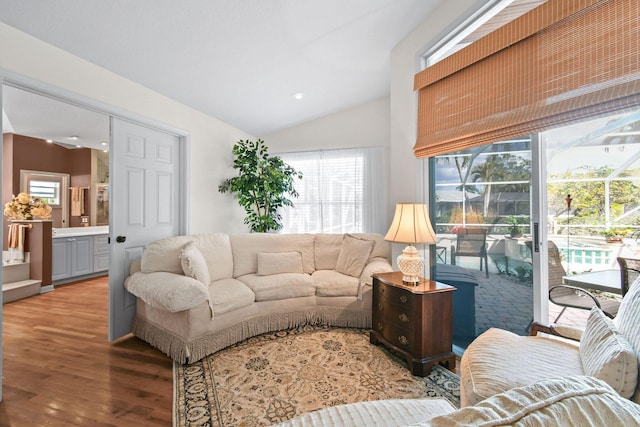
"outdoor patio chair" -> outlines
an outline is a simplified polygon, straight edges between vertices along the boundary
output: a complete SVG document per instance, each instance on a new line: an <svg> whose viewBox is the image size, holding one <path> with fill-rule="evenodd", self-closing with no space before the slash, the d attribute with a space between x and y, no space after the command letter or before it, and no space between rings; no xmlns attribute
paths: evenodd
<svg viewBox="0 0 640 427"><path fill-rule="evenodd" d="M483 259L486 276L488 279L488 259L486 237L487 239L487 230L482 228L462 228L457 231L456 245L451 245L451 261L453 265L456 265L456 258L464 256L467 257L480 257L480 271L483 271Z"/></svg>
<svg viewBox="0 0 640 427"><path fill-rule="evenodd" d="M617 261L620 267L621 277L621 288L622 296L626 295L626 294L630 287L640 275L640 259L634 258L617 257Z"/></svg>
<svg viewBox="0 0 640 427"><path fill-rule="evenodd" d="M572 308L588 310L595 306L599 307L609 318L614 318L618 311L620 301L612 299L598 299L592 293L587 290L573 286L564 285L562 279L566 275L566 271L562 265L559 251L554 242L548 240L548 262L549 284L549 300L553 303L563 307L554 321L556 324L567 308Z"/></svg>

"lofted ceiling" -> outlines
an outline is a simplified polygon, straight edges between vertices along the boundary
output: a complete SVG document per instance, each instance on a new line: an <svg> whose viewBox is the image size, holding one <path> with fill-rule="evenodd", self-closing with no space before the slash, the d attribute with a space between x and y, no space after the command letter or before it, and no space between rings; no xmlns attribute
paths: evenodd
<svg viewBox="0 0 640 427"><path fill-rule="evenodd" d="M0 0L0 21L252 134L259 136L389 95L390 53L393 47L432 12L442 0L166 0L21 0ZM17 133L23 121L5 101L6 115ZM304 97L298 101L291 95L304 92ZM12 94L9 90L7 97L10 103Z"/></svg>

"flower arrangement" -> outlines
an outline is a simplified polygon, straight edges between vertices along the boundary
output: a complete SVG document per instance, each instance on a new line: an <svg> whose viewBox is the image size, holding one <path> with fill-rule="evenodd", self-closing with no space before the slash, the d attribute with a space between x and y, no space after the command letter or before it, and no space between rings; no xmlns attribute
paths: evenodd
<svg viewBox="0 0 640 427"><path fill-rule="evenodd" d="M33 197L28 194L23 192L13 197L11 201L6 203L4 209L4 215L14 220L31 220L35 217L46 219L51 217L51 207L37 197Z"/></svg>

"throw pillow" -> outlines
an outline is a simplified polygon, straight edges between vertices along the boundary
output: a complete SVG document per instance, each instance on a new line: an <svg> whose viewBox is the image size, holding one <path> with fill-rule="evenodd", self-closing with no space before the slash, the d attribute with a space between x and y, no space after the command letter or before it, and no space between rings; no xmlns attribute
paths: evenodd
<svg viewBox="0 0 640 427"><path fill-rule="evenodd" d="M211 281L206 261L203 255L196 245L192 242L191 242L184 246L180 253L180 260L184 275L191 277L199 281L208 287Z"/></svg>
<svg viewBox="0 0 640 427"><path fill-rule="evenodd" d="M360 239L348 234L344 236L342 247L339 254L335 270L340 273L355 277L360 277L365 266L373 249L375 242L371 240Z"/></svg>
<svg viewBox="0 0 640 427"><path fill-rule="evenodd" d="M261 252L257 254L258 267L257 268L257 275L262 276L286 273L303 273L302 256L300 252L294 252L279 252L277 253Z"/></svg>
<svg viewBox="0 0 640 427"><path fill-rule="evenodd" d="M585 330L580 341L580 355L585 373L605 381L623 397L630 398L634 393L637 383L638 373L637 358L633 349L625 337L619 333L611 320L599 308L594 307L590 313Z"/></svg>

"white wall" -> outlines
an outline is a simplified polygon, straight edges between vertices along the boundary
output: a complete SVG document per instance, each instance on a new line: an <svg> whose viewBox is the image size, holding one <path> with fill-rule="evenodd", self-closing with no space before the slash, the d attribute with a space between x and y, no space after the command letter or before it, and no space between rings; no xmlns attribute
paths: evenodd
<svg viewBox="0 0 640 427"><path fill-rule="evenodd" d="M189 233L199 233L216 231L235 232L246 232L246 227L237 219L245 216L232 196L220 194L216 189L222 180L233 175L231 148L238 139L252 138L252 136L221 121L206 115L133 82L6 25L0 22L0 73L26 81L30 80L83 99L92 100L114 112L126 112L188 132L190 149L188 177L189 195Z"/></svg>
<svg viewBox="0 0 640 427"><path fill-rule="evenodd" d="M390 116L390 178L387 216L391 219L397 202L427 202L426 195L427 185L425 180L427 171L422 169L423 162L415 158L413 150L417 137L417 93L413 88L415 74L420 71L421 62L419 56L453 30L465 16L478 9L485 1L479 0L457 0L444 2L393 49L391 53ZM404 245L394 244L392 250L393 258L400 254ZM429 273L425 271L425 277L429 277Z"/></svg>
<svg viewBox="0 0 640 427"><path fill-rule="evenodd" d="M389 147L390 141L389 127L390 113L388 96L340 112L266 135L263 138L273 153L362 147Z"/></svg>
<svg viewBox="0 0 640 427"><path fill-rule="evenodd" d="M421 162L415 159L413 150L417 137L417 93L413 88L415 74L420 71L420 55L455 28L463 18L479 8L486 1L472 0L457 0L453 1L445 1L425 20L419 25L391 51L390 109L391 161L390 204L389 209L393 210L396 202L411 201L423 201Z"/></svg>

